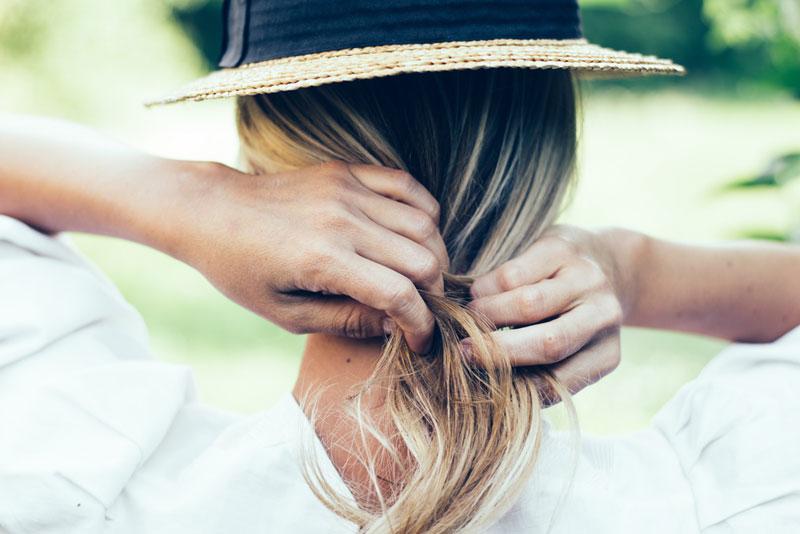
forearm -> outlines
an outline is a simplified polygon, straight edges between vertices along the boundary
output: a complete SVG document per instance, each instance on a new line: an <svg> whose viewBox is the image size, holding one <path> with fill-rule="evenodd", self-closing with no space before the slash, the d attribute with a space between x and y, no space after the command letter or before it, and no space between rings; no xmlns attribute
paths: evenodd
<svg viewBox="0 0 800 534"><path fill-rule="evenodd" d="M189 180L196 164L168 160L148 155L107 139L84 127L48 119L0 115L0 213L14 217L48 232L76 231L115 236L139 242L168 252L171 245L171 226L164 215L172 212L182 184Z"/></svg>
<svg viewBox="0 0 800 534"><path fill-rule="evenodd" d="M800 247L766 243L744 242L714 246L689 245L669 242L639 235L629 240L634 250L627 252L636 268L629 272L628 290L630 294L624 322L629 325L692 332L736 341L763 342L774 340L800 323Z"/></svg>

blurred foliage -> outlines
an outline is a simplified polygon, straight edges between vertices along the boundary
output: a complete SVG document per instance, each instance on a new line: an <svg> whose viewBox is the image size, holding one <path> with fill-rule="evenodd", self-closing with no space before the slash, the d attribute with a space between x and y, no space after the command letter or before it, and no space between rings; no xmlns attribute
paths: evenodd
<svg viewBox="0 0 800 534"><path fill-rule="evenodd" d="M710 44L718 50L744 51L763 61L761 69L755 72L759 77L790 90L796 97L800 97L800 0L704 0L704 14L711 23Z"/></svg>
<svg viewBox="0 0 800 534"><path fill-rule="evenodd" d="M690 79L730 89L748 85L745 89L765 87L782 89L800 98L800 0L584 0L582 10L585 33L590 40L610 47L641 52L671 58L687 67ZM657 83L675 83L675 80L653 80Z"/></svg>
<svg viewBox="0 0 800 534"><path fill-rule="evenodd" d="M82 120L113 116L118 120L124 117L129 103L131 111L140 112L141 101L147 96L163 93L166 87L174 87L202 73L204 69L203 59L185 30L171 21L175 7L160 0L0 0L0 101L22 103L39 113L51 113Z"/></svg>
<svg viewBox="0 0 800 534"><path fill-rule="evenodd" d="M763 171L755 176L738 180L728 185L725 189L734 190L747 189L755 187L779 188L793 180L800 178L800 153L792 153L782 155L772 160Z"/></svg>
<svg viewBox="0 0 800 534"><path fill-rule="evenodd" d="M708 67L714 64L712 52L707 44L709 28L702 14L703 0L595 0L581 3L584 32L589 40L608 47L671 58L689 69L690 74L708 73Z"/></svg>
<svg viewBox="0 0 800 534"><path fill-rule="evenodd" d="M793 194L796 185L800 182L800 152L783 154L772 159L762 171L753 176L741 178L723 186L720 191L724 193L747 192L757 189L772 191L780 202L790 204L789 211L796 213L800 212L800 202L797 195ZM752 228L738 232L743 237L753 239L777 241L781 242L800 241L800 217L796 217L784 230Z"/></svg>
<svg viewBox="0 0 800 534"><path fill-rule="evenodd" d="M222 33L223 33L221 15L223 7L223 0L171 0L171 13L174 20L181 26L197 45L206 66L209 70L215 68L217 62L221 55Z"/></svg>

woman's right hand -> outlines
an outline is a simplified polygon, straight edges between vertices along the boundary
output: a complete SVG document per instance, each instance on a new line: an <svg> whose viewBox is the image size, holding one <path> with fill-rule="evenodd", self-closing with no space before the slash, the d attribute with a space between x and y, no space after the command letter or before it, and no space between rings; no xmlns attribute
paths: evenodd
<svg viewBox="0 0 800 534"><path fill-rule="evenodd" d="M425 350L433 331L433 318L415 287L442 291L441 271L447 268L447 254L438 230L438 204L426 190L405 172L378 167L334 162L292 172L260 176L245 174L220 164L167 160L140 152L79 125L44 118L1 115L0 120L0 212L47 232L75 231L120 237L150 246L193 265L228 297L292 332L326 332L359 337L383 335L385 318L395 321L414 350Z"/></svg>
<svg viewBox="0 0 800 534"><path fill-rule="evenodd" d="M405 172L381 167L332 162L313 167L271 175L248 175L218 164L201 164L181 177L181 200L173 203L178 218L165 214L169 237L168 252L198 269L229 298L294 333L324 332L356 337L379 336L392 327L390 319L400 328L413 350L426 352L434 329L433 317L416 288L442 293L442 273L449 265L446 250L438 229L439 205L425 188Z"/></svg>

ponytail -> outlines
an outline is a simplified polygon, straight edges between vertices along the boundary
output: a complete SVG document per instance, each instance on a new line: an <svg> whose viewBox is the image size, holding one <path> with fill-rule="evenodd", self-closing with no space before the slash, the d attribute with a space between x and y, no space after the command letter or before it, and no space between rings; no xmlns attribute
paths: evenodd
<svg viewBox="0 0 800 534"><path fill-rule="evenodd" d="M369 487L355 489L361 503L337 492L323 477L314 457L306 454L305 474L310 485L322 502L337 514L356 524L363 533L401 533L406 534L472 532L484 529L502 516L515 502L533 469L541 441L541 403L537 383L543 382L569 404L569 394L548 372L514 369L489 334L494 327L466 306L469 296L469 278L446 275L445 280L446 296L424 295L437 323L437 336L430 354L420 356L410 350L401 335L391 335L371 376L351 399L350 413L361 445L353 453L368 473ZM470 338L470 354L464 354L461 341ZM375 394L380 398L376 409Z"/></svg>

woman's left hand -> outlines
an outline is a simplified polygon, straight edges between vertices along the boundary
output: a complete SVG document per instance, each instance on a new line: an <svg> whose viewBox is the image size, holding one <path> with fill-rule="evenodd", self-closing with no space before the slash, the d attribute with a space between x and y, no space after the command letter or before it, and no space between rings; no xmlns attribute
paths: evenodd
<svg viewBox="0 0 800 534"><path fill-rule="evenodd" d="M570 226L554 226L525 252L494 270L477 278L472 287L473 301L470 306L483 314L498 327L512 326L517 328L493 332L494 339L506 350L514 366L548 366L557 379L573 393L595 382L615 369L620 361L620 329L630 289L626 280L631 269L621 261L629 233L623 230L593 232Z"/></svg>

